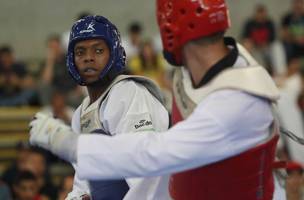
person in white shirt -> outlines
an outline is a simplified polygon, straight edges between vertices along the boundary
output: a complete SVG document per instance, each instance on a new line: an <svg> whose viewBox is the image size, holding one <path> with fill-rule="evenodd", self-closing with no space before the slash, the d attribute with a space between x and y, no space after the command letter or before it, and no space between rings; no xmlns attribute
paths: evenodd
<svg viewBox="0 0 304 200"><path fill-rule="evenodd" d="M139 55L139 51L141 43L142 43L143 31L144 28L140 22L134 21L128 25L127 35L122 37L122 44L125 49L127 58L126 56L127 64L130 59L131 58Z"/></svg>
<svg viewBox="0 0 304 200"><path fill-rule="evenodd" d="M68 69L74 80L79 84L87 87L89 96L85 99L75 112L72 119L72 129L75 134L87 133L102 134L108 136L118 135L124 133L148 133L156 131L165 131L169 125L169 119L168 114L165 108L162 104L162 98L159 90L155 84L150 80L146 78L138 76L129 76L123 75L125 68L125 53L124 49L121 45L120 36L116 27L112 23L102 16L88 16L75 22L71 30L68 51L67 63ZM104 200L132 200L136 197L145 200L166 200L170 199L167 191L168 183L168 177L154 177L142 179L91 181L80 180L78 176L77 163L73 163L76 173L74 180L73 191L69 194L67 199L85 199L90 195L91 199ZM89 144L87 148L94 152L97 150ZM67 146L73 146L72 142L64 145ZM157 196L161 193L161 197Z"/></svg>
<svg viewBox="0 0 304 200"><path fill-rule="evenodd" d="M175 125L167 131L158 132L154 134L121 134L114 137L108 137L100 135L83 135L75 136L71 128L60 123L55 119L38 114L31 124L30 139L31 143L45 148L67 160L77 162L77 168L79 177L91 180L103 180L136 177L145 177L171 174L169 189L171 197L175 200L220 200L224 199L245 200L258 200L285 199L284 189L274 180L273 171L276 144L278 139L278 124L274 118L273 105L279 97L279 92L267 71L255 61L242 46L237 45L233 38L224 38L224 34L230 25L227 6L224 0L211 1L204 0L200 1L186 0L182 1L162 0L157 0L157 17L163 44L164 52L167 61L176 66L183 66L176 69L173 82L174 90L174 95L172 119ZM73 138L73 148L65 148L61 146L67 143L66 137ZM89 144L95 151L86 149ZM50 126L55 129L49 131Z"/></svg>

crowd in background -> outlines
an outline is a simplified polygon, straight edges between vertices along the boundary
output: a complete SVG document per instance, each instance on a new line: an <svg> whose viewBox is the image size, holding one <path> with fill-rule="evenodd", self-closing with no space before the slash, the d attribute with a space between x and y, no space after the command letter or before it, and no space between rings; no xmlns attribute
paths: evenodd
<svg viewBox="0 0 304 200"><path fill-rule="evenodd" d="M281 99L278 105L278 114L282 125L300 137L304 138L304 28L304 0L291 0L290 10L283 14L279 24L274 23L265 5L259 3L253 10L252 16L244 22L243 29L237 39L255 58L259 63L265 67L272 76L281 92ZM66 66L66 55L68 36L67 32L60 34L50 34L45 43L46 49L45 57L40 63L38 69L31 70L26 61L16 61L13 48L8 44L0 44L0 106L38 106L45 111L70 124L73 112L87 94L83 87L78 86L69 76ZM32 199L63 199L72 188L73 174L68 175L62 178L60 185L54 185L48 170L49 164L56 162L64 162L41 150L22 143L17 146L18 154L16 161L2 175L0 186L0 199L8 199L13 198L21 200ZM173 69L162 57L160 38L145 38L144 27L140 22L131 22L128 28L128 35L121 37L127 56L127 73L130 74L147 76L154 80L161 87L166 101L167 109L170 110L171 98L172 73ZM286 138L282 137L278 151L278 155L282 159L291 161L287 168L286 188L288 200L304 200L303 182L304 146L298 146ZM83 12L78 19L89 14Z"/></svg>

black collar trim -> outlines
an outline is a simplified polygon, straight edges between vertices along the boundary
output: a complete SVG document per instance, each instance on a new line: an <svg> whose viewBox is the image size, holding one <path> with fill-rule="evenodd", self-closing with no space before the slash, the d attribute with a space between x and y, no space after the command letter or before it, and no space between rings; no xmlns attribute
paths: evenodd
<svg viewBox="0 0 304 200"><path fill-rule="evenodd" d="M205 85L209 82L222 71L233 66L237 60L239 54L236 41L233 38L229 37L225 37L224 40L225 45L228 46L232 46L232 48L230 52L223 58L213 66L209 69L203 78L200 82L195 88L197 88L201 87Z"/></svg>

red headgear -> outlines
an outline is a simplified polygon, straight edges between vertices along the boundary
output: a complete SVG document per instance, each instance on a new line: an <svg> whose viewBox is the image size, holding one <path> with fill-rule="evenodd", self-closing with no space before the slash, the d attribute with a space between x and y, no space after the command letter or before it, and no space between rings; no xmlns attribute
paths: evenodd
<svg viewBox="0 0 304 200"><path fill-rule="evenodd" d="M157 18L163 44L164 52L167 61L176 66L182 65L181 50L182 46L189 41L197 39L205 36L209 36L218 32L224 31L230 26L230 22L228 13L228 9L224 0L157 0Z"/></svg>

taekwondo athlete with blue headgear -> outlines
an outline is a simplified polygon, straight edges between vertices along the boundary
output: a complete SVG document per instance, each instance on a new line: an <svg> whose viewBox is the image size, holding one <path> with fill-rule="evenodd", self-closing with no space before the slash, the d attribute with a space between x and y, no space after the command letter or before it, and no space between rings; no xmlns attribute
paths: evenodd
<svg viewBox="0 0 304 200"><path fill-rule="evenodd" d="M144 77L123 75L125 68L125 59L126 57L124 49L121 45L120 35L116 27L107 19L101 16L88 16L75 22L71 29L68 49L67 62L68 71L72 77L79 85L86 86L89 94L75 112L72 119L72 126L73 132L80 134L80 133L101 134L111 136L127 133L136 134L136 132L143 132L148 133L154 131L163 131L167 129L169 125L169 118L166 110L162 103L160 92L156 85L150 80ZM84 199L89 198L99 200L132 200L136 199L147 200L165 200L170 199L167 191L168 183L168 177L154 177L142 179L129 179L105 181L87 181L79 179L77 171L77 164L73 163L76 173L74 179L73 191L68 195L67 199ZM73 137L69 137L66 143L60 144L60 146L71 147ZM38 112L37 118L46 118L48 117ZM86 148L91 149L90 144ZM107 156L111 157L111 153Z"/></svg>

